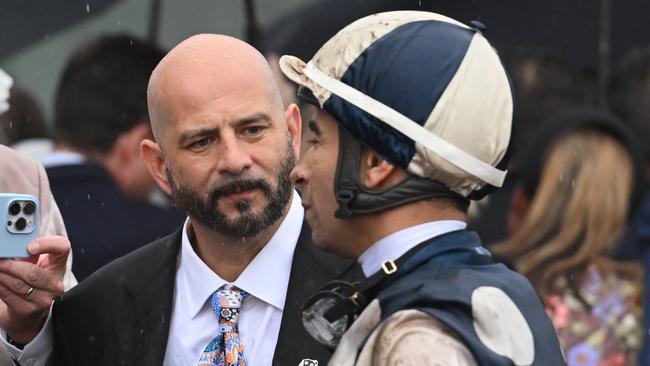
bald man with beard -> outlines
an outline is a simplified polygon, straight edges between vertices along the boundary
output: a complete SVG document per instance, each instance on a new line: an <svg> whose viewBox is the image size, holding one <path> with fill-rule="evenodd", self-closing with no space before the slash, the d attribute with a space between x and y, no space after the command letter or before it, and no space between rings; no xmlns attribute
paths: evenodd
<svg viewBox="0 0 650 366"><path fill-rule="evenodd" d="M327 363L329 351L310 339L302 328L298 314L304 299L324 282L339 277L351 279L360 273L352 264L319 251L312 246L309 229L303 225L303 209L298 195L291 186L289 176L300 151L301 118L298 108L292 104L285 109L268 65L262 55L246 43L230 37L206 34L191 37L174 48L153 71L148 88L149 109L155 141L145 140L140 147L146 165L158 184L189 216L184 225L171 235L148 245L107 265L55 302L52 313L40 335L33 342L47 351L47 343L53 340L53 359L56 365L185 365L219 364L210 345L220 337L230 340L217 314L230 309L217 294L225 290L236 297L238 318L233 328L236 336L233 365L296 365L305 357ZM20 360L31 358L26 349Z"/></svg>

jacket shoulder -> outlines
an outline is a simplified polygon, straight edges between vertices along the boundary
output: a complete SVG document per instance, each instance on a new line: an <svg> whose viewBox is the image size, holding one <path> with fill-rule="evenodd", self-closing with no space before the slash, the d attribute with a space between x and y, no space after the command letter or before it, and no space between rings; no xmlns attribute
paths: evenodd
<svg viewBox="0 0 650 366"><path fill-rule="evenodd" d="M107 289L114 289L128 284L137 286L155 280L160 272L176 265L176 261L180 245L182 228L178 228L174 233L145 245L105 265L81 282L74 288L64 294L61 299L63 302L77 298L83 298L95 293L107 293Z"/></svg>

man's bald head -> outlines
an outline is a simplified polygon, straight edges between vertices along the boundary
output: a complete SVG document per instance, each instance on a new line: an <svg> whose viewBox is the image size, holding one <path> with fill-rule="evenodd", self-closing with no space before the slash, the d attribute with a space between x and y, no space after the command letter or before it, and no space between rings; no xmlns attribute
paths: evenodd
<svg viewBox="0 0 650 366"><path fill-rule="evenodd" d="M156 140L160 141L164 129L173 117L173 112L169 107L171 102L190 107L196 104L210 102L219 93L225 92L230 88L247 86L264 88L269 97L277 106L280 112L284 109L279 90L266 60L257 50L245 42L229 36L210 34L203 34L190 37L171 50L162 60L153 72L148 85L147 98L152 127Z"/></svg>

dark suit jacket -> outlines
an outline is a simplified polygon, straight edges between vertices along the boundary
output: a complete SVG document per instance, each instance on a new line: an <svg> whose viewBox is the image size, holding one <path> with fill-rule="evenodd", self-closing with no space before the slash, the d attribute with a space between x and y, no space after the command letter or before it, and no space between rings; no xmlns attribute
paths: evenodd
<svg viewBox="0 0 650 366"><path fill-rule="evenodd" d="M135 199L127 196L120 191L109 174L102 166L90 163L52 167L46 169L53 195L62 214L72 247L73 257L73 272L78 280L80 281L102 266L146 244L170 234L181 224L186 216L180 212L170 209L166 210L152 205L145 201Z"/></svg>
<svg viewBox="0 0 650 366"><path fill-rule="evenodd" d="M53 310L54 350L55 365L68 366L103 365L109 366L124 365L154 366L162 364L166 348L173 301L176 269L181 242L181 228L171 235L146 246L105 266L56 301ZM310 338L301 325L300 309L305 299L324 283L334 278L359 279L362 275L359 269L352 261L340 259L315 249L310 239L310 230L304 226L295 249L281 326L273 361L274 365L297 365L304 358L318 359L321 364L326 364L330 356L330 352Z"/></svg>

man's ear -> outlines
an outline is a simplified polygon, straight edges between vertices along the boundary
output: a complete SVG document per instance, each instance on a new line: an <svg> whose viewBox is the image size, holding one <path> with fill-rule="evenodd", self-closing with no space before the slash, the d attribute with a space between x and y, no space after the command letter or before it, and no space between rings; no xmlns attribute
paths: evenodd
<svg viewBox="0 0 650 366"><path fill-rule="evenodd" d="M382 158L373 150L369 148L364 148L361 154L361 162L360 166L361 172L361 179L362 186L370 190L384 190L400 182L406 177L406 173L396 167Z"/></svg>
<svg viewBox="0 0 650 366"><path fill-rule="evenodd" d="M300 157L301 148L300 150L301 144L302 118L301 117L300 111L296 104L291 103L285 111L285 118L290 138L291 138L295 156L298 161Z"/></svg>
<svg viewBox="0 0 650 366"><path fill-rule="evenodd" d="M166 194L171 196L171 188L167 177L165 160L160 147L157 143L149 139L144 139L140 145L140 150L145 166L158 185Z"/></svg>

